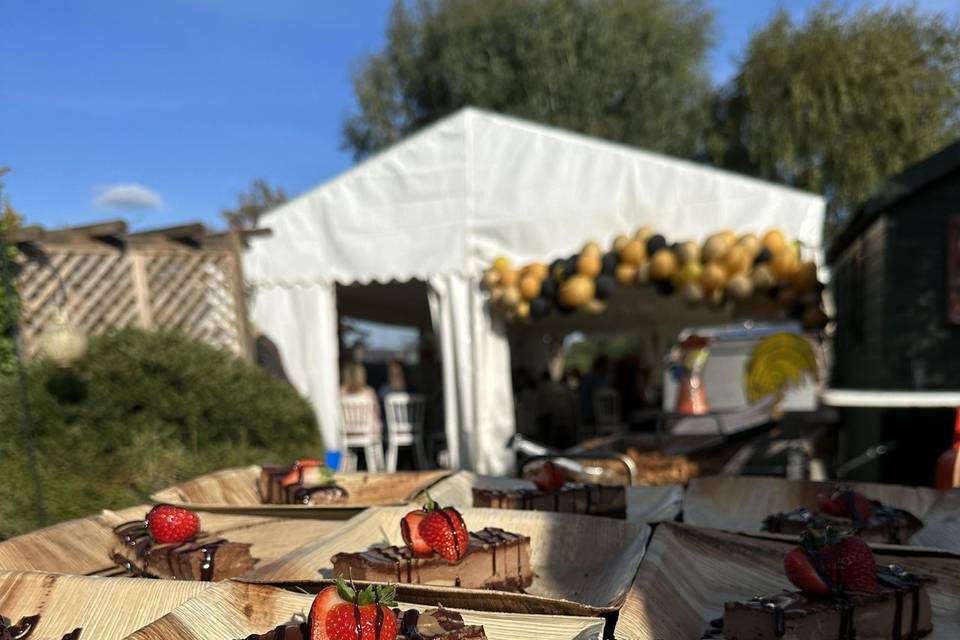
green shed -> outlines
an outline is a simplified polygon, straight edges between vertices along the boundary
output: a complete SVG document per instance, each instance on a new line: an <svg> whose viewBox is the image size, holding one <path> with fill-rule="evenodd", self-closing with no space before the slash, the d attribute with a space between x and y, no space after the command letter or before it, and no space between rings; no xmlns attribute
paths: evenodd
<svg viewBox="0 0 960 640"><path fill-rule="evenodd" d="M960 140L890 179L875 195L857 209L828 251L836 308L837 328L834 343L834 368L831 386L836 388L901 391L960 391ZM895 451L861 470L862 477L912 484L930 484L936 456L949 446L953 419L953 409L858 409L845 409L841 457L852 457L867 447L880 442L895 442Z"/></svg>

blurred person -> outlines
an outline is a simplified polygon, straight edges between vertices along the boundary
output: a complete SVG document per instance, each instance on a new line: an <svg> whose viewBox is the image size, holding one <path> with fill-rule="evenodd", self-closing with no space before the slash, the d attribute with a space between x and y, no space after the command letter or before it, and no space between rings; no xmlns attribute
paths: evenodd
<svg viewBox="0 0 960 640"><path fill-rule="evenodd" d="M594 394L597 390L610 388L610 361L607 355L599 355L594 361L590 371L583 375L579 388L581 409L581 414L586 424L595 424L594 399Z"/></svg>
<svg viewBox="0 0 960 640"><path fill-rule="evenodd" d="M408 387L405 372L402 363L395 359L389 362L387 370L387 380L379 387L378 392L379 398L382 404L389 393L408 393Z"/></svg>
<svg viewBox="0 0 960 640"><path fill-rule="evenodd" d="M366 369L362 363L350 362L345 365L342 377L341 394L341 399L352 398L366 398L370 400L374 410L374 428L382 434L382 421L378 395L367 383Z"/></svg>

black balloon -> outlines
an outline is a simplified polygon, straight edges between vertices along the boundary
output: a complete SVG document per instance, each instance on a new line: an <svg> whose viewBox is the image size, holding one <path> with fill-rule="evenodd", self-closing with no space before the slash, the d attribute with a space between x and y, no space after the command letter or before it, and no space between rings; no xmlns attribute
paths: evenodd
<svg viewBox="0 0 960 640"><path fill-rule="evenodd" d="M779 292L780 294L781 287L777 286L771 286L767 291L768 296L775 301L779 296Z"/></svg>
<svg viewBox="0 0 960 640"><path fill-rule="evenodd" d="M672 295L675 291L675 287L669 279L661 280L655 281L654 286L658 294L665 297Z"/></svg>
<svg viewBox="0 0 960 640"><path fill-rule="evenodd" d="M564 272L565 278L569 278L577 273L577 263L580 255L574 255L567 259L565 263L565 268Z"/></svg>
<svg viewBox="0 0 960 640"><path fill-rule="evenodd" d="M619 263L619 259L617 253L612 251L605 254L602 259L602 275L613 276Z"/></svg>
<svg viewBox="0 0 960 640"><path fill-rule="evenodd" d="M601 275L596 279L595 292L595 298L602 300L610 299L616 290L617 286L615 279L609 275Z"/></svg>
<svg viewBox="0 0 960 640"><path fill-rule="evenodd" d="M550 263L548 280L551 280L555 282L563 280L566 268L566 261L563 259L557 259Z"/></svg>
<svg viewBox="0 0 960 640"><path fill-rule="evenodd" d="M772 259L772 252L767 248L765 247L759 251L754 260L753 264L756 265L762 264L768 262Z"/></svg>
<svg viewBox="0 0 960 640"><path fill-rule="evenodd" d="M796 319L801 319L803 316L807 306L803 303L798 301L789 306L788 314L793 318Z"/></svg>
<svg viewBox="0 0 960 640"><path fill-rule="evenodd" d="M557 303L556 307L558 311L561 315L566 316L570 315L577 310L573 307L568 306L560 303Z"/></svg>
<svg viewBox="0 0 960 640"><path fill-rule="evenodd" d="M553 306L552 299L542 296L538 297L531 301L530 308L531 316L538 319L545 317L549 314Z"/></svg>
<svg viewBox="0 0 960 640"><path fill-rule="evenodd" d="M545 278L541 284L540 296L548 299L552 299L555 297L557 289L557 285L555 281L551 278Z"/></svg>
<svg viewBox="0 0 960 640"><path fill-rule="evenodd" d="M660 234L656 234L648 239L646 246L648 256L652 256L659 250L667 247L668 245L664 236Z"/></svg>
<svg viewBox="0 0 960 640"><path fill-rule="evenodd" d="M675 242L670 245L670 250L676 253L679 249L681 245L681 243L677 242Z"/></svg>

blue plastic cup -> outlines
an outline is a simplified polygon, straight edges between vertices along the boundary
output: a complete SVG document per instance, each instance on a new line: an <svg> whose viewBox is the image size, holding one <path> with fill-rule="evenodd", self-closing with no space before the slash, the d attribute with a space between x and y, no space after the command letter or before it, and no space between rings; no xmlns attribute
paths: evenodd
<svg viewBox="0 0 960 640"><path fill-rule="evenodd" d="M340 463L341 463L342 453L338 450L327 450L325 453L325 463L327 467L335 470L339 469Z"/></svg>

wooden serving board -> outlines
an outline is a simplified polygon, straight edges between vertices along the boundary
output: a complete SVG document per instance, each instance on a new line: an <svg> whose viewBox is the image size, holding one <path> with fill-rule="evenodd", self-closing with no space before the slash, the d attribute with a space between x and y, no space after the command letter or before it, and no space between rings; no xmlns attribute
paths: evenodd
<svg viewBox="0 0 960 640"><path fill-rule="evenodd" d="M238 640L254 633L263 633L285 623L305 621L313 596L267 586L228 581L219 584L184 604L165 616L130 635L128 640ZM481 612L460 609L466 623L483 625L489 640L515 640L519 638L537 638L541 640L600 640L603 631L604 621L596 618L529 615ZM425 609L422 605L400 604L401 609Z"/></svg>
<svg viewBox="0 0 960 640"><path fill-rule="evenodd" d="M635 522L653 522L674 520L680 514L683 498L683 487L679 485L663 485L659 486L626 486L627 520ZM467 471L459 471L439 481L428 490L429 496L440 504L461 507L473 506L472 491L474 487L503 490L512 490L524 488L536 488L531 481L514 478L486 476ZM421 494L416 501L421 502L425 497Z"/></svg>
<svg viewBox="0 0 960 640"><path fill-rule="evenodd" d="M499 591L424 585L398 584L399 597L411 602L430 604L440 601L451 607L493 611L558 615L596 615L613 611L620 606L640 563L650 530L646 524L590 516L524 511L467 508L460 510L469 529L478 530L490 526L531 537L531 560L535 576L533 583L523 594ZM372 508L353 519L342 529L312 544L305 545L276 561L259 567L240 579L249 582L290 585L314 589L333 580L331 557L340 552L361 551L378 544L403 545L399 524L402 516L410 510L410 506Z"/></svg>
<svg viewBox="0 0 960 640"><path fill-rule="evenodd" d="M420 472L374 473L335 473L336 483L344 488L349 494L347 501L341 504L329 505L283 505L262 503L257 484L262 467L256 465L247 467L228 469L202 476L166 489L150 496L151 500L203 511L272 517L328 519L348 519L369 506L404 504L436 482L450 474L450 470L437 470Z"/></svg>
<svg viewBox="0 0 960 640"><path fill-rule="evenodd" d="M722 616L725 601L748 600L755 595L772 594L792 587L783 574L783 558L795 544L679 524L662 524L657 527L633 585L620 612L615 637L634 640L697 640L708 627L711 620ZM898 564L912 572L933 576L937 581L928 587L934 614L934 631L928 638L947 640L960 637L960 559L948 555L924 553L901 547L898 553L877 552L877 562L883 564Z"/></svg>
<svg viewBox="0 0 960 640"><path fill-rule="evenodd" d="M1 572L0 577L0 614L15 622L23 616L39 615L40 619L31 640L58 639L80 627L82 640L117 640L170 612L187 601L208 589L212 583L75 576L37 572Z"/></svg>

